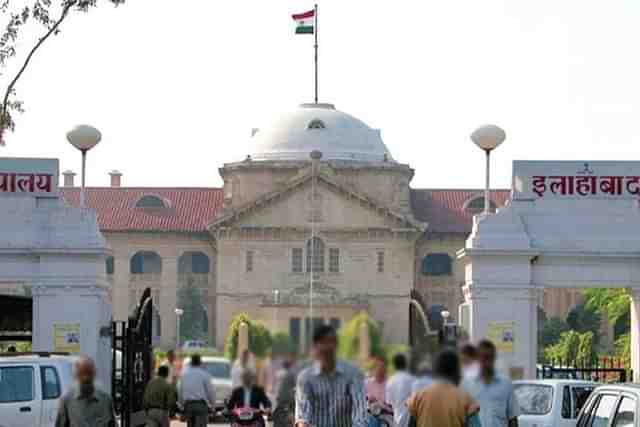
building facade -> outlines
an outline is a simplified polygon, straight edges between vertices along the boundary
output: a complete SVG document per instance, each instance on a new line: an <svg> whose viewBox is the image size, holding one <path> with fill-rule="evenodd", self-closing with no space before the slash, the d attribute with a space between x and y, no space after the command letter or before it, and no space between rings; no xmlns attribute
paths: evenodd
<svg viewBox="0 0 640 427"><path fill-rule="evenodd" d="M436 326L444 308L454 315L463 299L461 289L465 274L455 257L471 230L472 216L483 209L484 202L481 190L412 189L410 185L414 172L409 165L396 162L376 129L328 104L305 104L252 133L252 150L243 161L223 164L218 171L224 183L223 188L149 188L121 187L121 174L111 173L111 188L87 188L86 203L97 211L101 230L113 250L113 257L107 260L106 273L113 286L114 318L125 319L138 295L147 286L151 287L158 308L156 327L164 347L176 344L176 307L184 305L181 292L187 288L201 296L203 333L221 349L227 328L234 315L243 311L267 324L272 330L286 331L303 349L313 326L323 321L339 326L361 310L368 311L381 325L385 339L390 342L408 342L409 296L414 288L424 297L430 321ZM579 300L579 294L561 290L562 298L541 298L540 305L562 316ZM73 185L73 173L66 172L63 194L68 203L78 204L79 189ZM509 191L492 192L492 209L508 202Z"/></svg>

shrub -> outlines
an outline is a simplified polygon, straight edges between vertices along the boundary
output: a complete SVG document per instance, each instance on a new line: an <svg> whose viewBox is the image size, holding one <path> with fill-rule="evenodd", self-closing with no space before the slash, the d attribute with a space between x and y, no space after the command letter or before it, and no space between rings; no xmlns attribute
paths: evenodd
<svg viewBox="0 0 640 427"><path fill-rule="evenodd" d="M272 352L274 356L279 356L288 354L296 350L293 342L288 334L284 332L277 332L272 335Z"/></svg>
<svg viewBox="0 0 640 427"><path fill-rule="evenodd" d="M264 357L271 347L272 343L271 335L265 325L259 322L251 320L247 314L242 313L235 316L230 325L228 331L225 344L225 356L232 361L237 358L237 353L239 329L242 322L247 323L249 330L249 350L257 357Z"/></svg>
<svg viewBox="0 0 640 427"><path fill-rule="evenodd" d="M377 323L365 312L362 312L355 316L339 330L339 344L338 353L341 358L349 360L356 360L359 354L359 343L360 325L364 322L368 323L371 347L370 352L371 356L380 356L384 357L385 353L382 344L382 338L380 329Z"/></svg>

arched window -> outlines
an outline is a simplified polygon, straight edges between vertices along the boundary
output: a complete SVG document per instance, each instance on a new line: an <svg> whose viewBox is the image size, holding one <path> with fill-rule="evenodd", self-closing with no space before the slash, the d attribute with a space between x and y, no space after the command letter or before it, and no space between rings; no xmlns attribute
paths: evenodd
<svg viewBox="0 0 640 427"><path fill-rule="evenodd" d="M313 256L313 272L324 272L324 252L325 248L324 244L320 238L315 237L307 242L307 272L311 272L312 262L312 254Z"/></svg>
<svg viewBox="0 0 640 427"><path fill-rule="evenodd" d="M131 258L130 263L130 273L135 274L161 273L162 269L162 261L160 257L156 252L150 251L139 251Z"/></svg>
<svg viewBox="0 0 640 427"><path fill-rule="evenodd" d="M210 271L210 261L208 256L202 252L186 252L179 257L178 272L181 273L185 273L208 274Z"/></svg>
<svg viewBox="0 0 640 427"><path fill-rule="evenodd" d="M430 253L423 258L422 265L422 273L425 275L435 276L446 275L450 275L452 272L452 260L450 256L446 253Z"/></svg>
<svg viewBox="0 0 640 427"><path fill-rule="evenodd" d="M464 210L473 213L480 213L484 211L484 196L478 196L466 202L464 206ZM496 204L490 199L489 204L490 211L493 212L496 210Z"/></svg>
<svg viewBox="0 0 640 427"><path fill-rule="evenodd" d="M164 200L157 196L151 195L145 195L137 201L136 206L138 208L163 208L167 207Z"/></svg>
<svg viewBox="0 0 640 427"><path fill-rule="evenodd" d="M114 257L112 256L108 256L105 263L106 273L108 275L113 275L114 273Z"/></svg>
<svg viewBox="0 0 640 427"><path fill-rule="evenodd" d="M326 127L323 121L319 119L312 119L314 120L310 121L307 127L308 130L319 129L325 129Z"/></svg>

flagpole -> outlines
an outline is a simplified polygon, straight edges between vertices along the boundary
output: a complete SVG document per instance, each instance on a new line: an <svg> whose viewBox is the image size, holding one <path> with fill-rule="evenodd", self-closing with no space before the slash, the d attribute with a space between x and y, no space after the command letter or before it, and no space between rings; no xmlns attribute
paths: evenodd
<svg viewBox="0 0 640 427"><path fill-rule="evenodd" d="M314 41L315 75L315 92L314 101L316 105L318 102L318 6L316 3L314 6L314 18L315 20L314 29L315 43Z"/></svg>

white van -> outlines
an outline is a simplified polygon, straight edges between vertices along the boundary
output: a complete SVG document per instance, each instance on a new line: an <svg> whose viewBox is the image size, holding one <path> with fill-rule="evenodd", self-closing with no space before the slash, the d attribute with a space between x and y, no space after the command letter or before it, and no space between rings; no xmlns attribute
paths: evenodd
<svg viewBox="0 0 640 427"><path fill-rule="evenodd" d="M0 427L54 427L60 398L72 384L72 368L76 357L61 355L53 355L46 353L37 353L25 355L13 355L9 353L0 354Z"/></svg>

